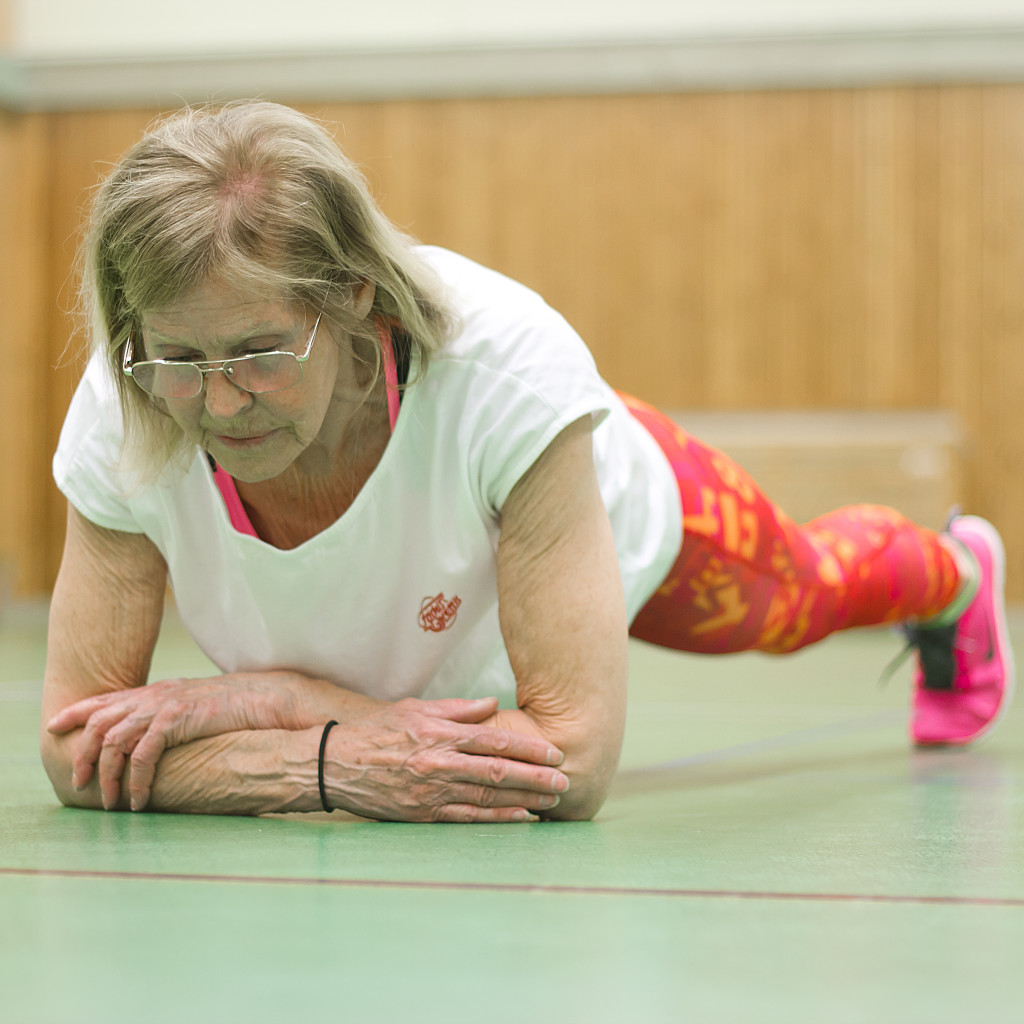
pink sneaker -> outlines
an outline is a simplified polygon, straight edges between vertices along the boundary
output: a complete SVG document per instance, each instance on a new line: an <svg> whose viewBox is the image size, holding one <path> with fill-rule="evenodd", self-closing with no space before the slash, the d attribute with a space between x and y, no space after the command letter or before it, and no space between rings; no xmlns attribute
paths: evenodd
<svg viewBox="0 0 1024 1024"><path fill-rule="evenodd" d="M966 547L980 568L978 591L958 619L950 625L928 627L919 625L905 627L910 643L917 648L919 665L915 675L911 738L918 746L965 745L990 732L1011 701L1014 677L1013 657L1008 638L1004 601L1005 553L999 534L989 522L976 516L956 516L948 526L948 533Z"/></svg>

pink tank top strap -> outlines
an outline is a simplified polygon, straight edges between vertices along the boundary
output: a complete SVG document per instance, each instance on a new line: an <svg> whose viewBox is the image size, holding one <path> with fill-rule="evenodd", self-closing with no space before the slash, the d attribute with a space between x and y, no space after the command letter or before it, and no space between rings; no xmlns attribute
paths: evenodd
<svg viewBox="0 0 1024 1024"><path fill-rule="evenodd" d="M213 477L227 509L232 526L240 533L254 537L258 536L250 520L239 495L233 478L219 466L214 466Z"/></svg>
<svg viewBox="0 0 1024 1024"><path fill-rule="evenodd" d="M391 332L389 327L383 319L378 318L375 325L380 339L390 426L393 434L395 429L400 407L400 400L397 368Z"/></svg>

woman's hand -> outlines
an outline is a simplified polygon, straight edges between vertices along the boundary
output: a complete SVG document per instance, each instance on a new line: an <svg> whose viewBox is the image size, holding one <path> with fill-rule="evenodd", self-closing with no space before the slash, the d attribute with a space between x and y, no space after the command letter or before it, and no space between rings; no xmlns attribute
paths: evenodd
<svg viewBox="0 0 1024 1024"><path fill-rule="evenodd" d="M555 767L563 760L562 752L545 739L483 724L498 710L495 698L468 700L453 698L427 701L408 699L382 708L329 734L325 760L325 786L330 807L339 807L362 816L393 821L478 822L524 821L555 806L569 786L569 779Z"/></svg>
<svg viewBox="0 0 1024 1024"><path fill-rule="evenodd" d="M242 681L236 675L231 683L222 677L198 679L171 679L87 698L65 707L46 724L49 732L60 735L80 727L84 728L73 761L72 784L77 791L83 789L97 771L104 808L117 806L125 767L130 764L129 786L132 810L141 810L148 802L157 763L166 749L203 738L234 731L291 728L290 701L273 684L272 675L253 674Z"/></svg>
<svg viewBox="0 0 1024 1024"><path fill-rule="evenodd" d="M343 724L331 733L325 774L328 786L339 780L344 791L331 802L360 815L388 820L429 821L519 821L558 804L558 793L568 788L568 779L553 767L562 761L562 753L545 739L483 724L496 713L496 699L469 700L453 699L430 701L410 700L381 705L367 715ZM158 762L165 750L204 738L231 732L297 728L290 699L274 686L273 673L203 679L173 679L84 699L63 709L46 724L49 732L60 735L82 727L73 762L72 785L81 791L96 773L105 809L117 806L126 769L132 810L142 810L148 803Z"/></svg>

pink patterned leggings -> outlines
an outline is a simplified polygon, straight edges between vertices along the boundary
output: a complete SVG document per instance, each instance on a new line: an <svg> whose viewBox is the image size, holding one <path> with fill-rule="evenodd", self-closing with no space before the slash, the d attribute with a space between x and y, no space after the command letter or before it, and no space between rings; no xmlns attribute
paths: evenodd
<svg viewBox="0 0 1024 1024"><path fill-rule="evenodd" d="M799 526L772 504L734 462L685 433L657 410L629 396L620 395L632 414L646 427L669 458L677 479L684 511L684 540L679 556L666 579L637 616L630 631L634 637L666 647L697 653L727 653L751 650L785 654L815 642L839 629L931 617L950 603L958 591L959 577L955 561L933 532L917 526L892 509L868 505L843 508Z"/></svg>

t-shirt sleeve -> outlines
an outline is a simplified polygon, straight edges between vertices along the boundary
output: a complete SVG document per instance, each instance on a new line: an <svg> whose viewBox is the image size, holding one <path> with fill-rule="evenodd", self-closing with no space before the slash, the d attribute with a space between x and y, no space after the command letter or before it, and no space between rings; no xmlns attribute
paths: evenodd
<svg viewBox="0 0 1024 1024"><path fill-rule="evenodd" d="M547 309L539 323L497 354L497 359L477 368L473 392L466 402L475 412L468 429L469 468L483 508L492 515L499 514L511 490L563 429L589 414L596 429L609 414L613 399L611 390L601 378L587 348L568 324L554 312Z"/></svg>
<svg viewBox="0 0 1024 1024"><path fill-rule="evenodd" d="M120 468L123 440L122 418L116 394L104 375L103 366L95 359L91 359L72 399L53 460L53 475L57 486L73 506L86 518L102 527L135 533L143 532L132 513L129 500L130 486L125 474Z"/></svg>

